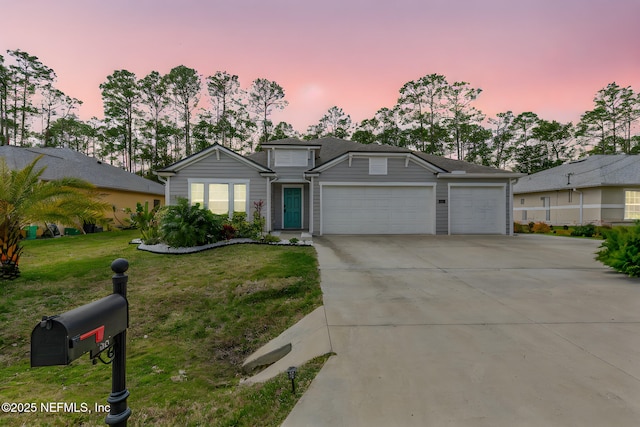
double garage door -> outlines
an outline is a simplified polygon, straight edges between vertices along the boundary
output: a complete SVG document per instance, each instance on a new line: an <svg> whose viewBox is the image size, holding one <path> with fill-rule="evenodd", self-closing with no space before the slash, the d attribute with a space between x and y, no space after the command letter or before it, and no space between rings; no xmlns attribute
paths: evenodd
<svg viewBox="0 0 640 427"><path fill-rule="evenodd" d="M346 185L323 185L321 192L321 234L436 234L436 207L435 186L368 186ZM473 186L451 185L449 189L449 234L505 234L506 209L505 186Z"/></svg>
<svg viewBox="0 0 640 427"><path fill-rule="evenodd" d="M323 186L321 194L322 200L321 226L323 234L435 234L435 196L433 186L341 186Z"/></svg>

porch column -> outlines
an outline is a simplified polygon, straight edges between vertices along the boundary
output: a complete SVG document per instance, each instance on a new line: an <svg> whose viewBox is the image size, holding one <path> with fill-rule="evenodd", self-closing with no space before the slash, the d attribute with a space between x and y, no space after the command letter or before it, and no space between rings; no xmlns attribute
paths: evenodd
<svg viewBox="0 0 640 427"><path fill-rule="evenodd" d="M309 230L309 234L313 235L314 215L314 177L312 176L310 177L309 194Z"/></svg>
<svg viewBox="0 0 640 427"><path fill-rule="evenodd" d="M272 232L271 211L272 211L271 206L271 198L272 200L271 191L271 181L270 177L267 177L267 187L266 191L267 195L266 208L266 232Z"/></svg>

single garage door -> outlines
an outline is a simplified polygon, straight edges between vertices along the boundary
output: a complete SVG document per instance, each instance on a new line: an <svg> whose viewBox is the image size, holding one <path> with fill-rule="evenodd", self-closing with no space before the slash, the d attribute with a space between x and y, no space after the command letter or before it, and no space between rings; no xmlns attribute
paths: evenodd
<svg viewBox="0 0 640 427"><path fill-rule="evenodd" d="M321 226L323 234L435 234L435 212L434 191L432 187L418 186L339 186L323 185L321 195L322 199Z"/></svg>
<svg viewBox="0 0 640 427"><path fill-rule="evenodd" d="M451 185L449 191L449 204L450 234L506 234L506 198L504 186L455 186Z"/></svg>

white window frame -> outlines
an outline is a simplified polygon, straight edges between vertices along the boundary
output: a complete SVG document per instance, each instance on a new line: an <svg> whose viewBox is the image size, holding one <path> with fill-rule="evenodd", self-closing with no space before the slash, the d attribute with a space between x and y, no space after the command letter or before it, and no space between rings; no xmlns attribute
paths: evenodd
<svg viewBox="0 0 640 427"><path fill-rule="evenodd" d="M388 175L388 159L385 157L369 157L369 175Z"/></svg>
<svg viewBox="0 0 640 427"><path fill-rule="evenodd" d="M281 149L277 149L275 152L274 167L308 167L309 150L294 150L290 149L286 150Z"/></svg>
<svg viewBox="0 0 640 427"><path fill-rule="evenodd" d="M229 218L232 218L234 210L234 184L244 184L246 188L245 213L249 214L250 188L250 180L236 179L206 179L190 178L188 181L188 199L190 204L193 204L192 199L191 190L192 184L204 184L203 208L209 209L208 202L208 198L209 184L227 184L229 197L228 200L228 212Z"/></svg>
<svg viewBox="0 0 640 427"><path fill-rule="evenodd" d="M624 214L624 220L636 220L640 219L640 189L630 189L625 191ZM637 199L631 204L629 200L630 193L637 193L633 196Z"/></svg>

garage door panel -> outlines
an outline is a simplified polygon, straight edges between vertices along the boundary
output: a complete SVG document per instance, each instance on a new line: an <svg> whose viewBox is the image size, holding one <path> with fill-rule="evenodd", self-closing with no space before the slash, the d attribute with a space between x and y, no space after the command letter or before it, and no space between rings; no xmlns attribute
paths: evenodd
<svg viewBox="0 0 640 427"><path fill-rule="evenodd" d="M477 186L461 187L453 185L450 189L450 234L506 234L506 203L505 188L501 186L491 186L485 187Z"/></svg>
<svg viewBox="0 0 640 427"><path fill-rule="evenodd" d="M433 234L435 229L435 221L433 193L433 188L429 187L385 186L324 186L322 196L322 234Z"/></svg>

